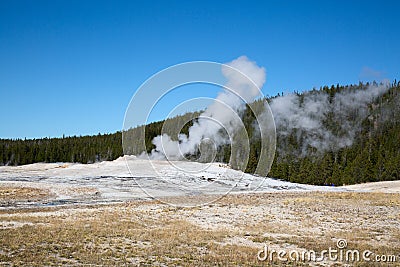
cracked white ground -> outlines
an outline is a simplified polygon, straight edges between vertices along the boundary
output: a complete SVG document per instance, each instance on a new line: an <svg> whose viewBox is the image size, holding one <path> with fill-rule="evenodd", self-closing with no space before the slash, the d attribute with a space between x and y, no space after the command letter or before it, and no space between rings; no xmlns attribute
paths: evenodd
<svg viewBox="0 0 400 267"><path fill-rule="evenodd" d="M290 191L300 192L317 191L326 191L330 192L347 191L366 192L370 191L391 192L400 192L400 181L373 183L340 187L316 186L292 183L275 179L254 176L230 169L227 165L219 163L206 164L191 162L150 161L130 156L125 156L113 161L107 161L91 164L65 163L39 163L21 166L0 166L0 186L37 188L45 190L49 193L45 199L25 200L1 203L2 208L33 206L60 205L73 204L110 203L136 199L140 200L163 197L205 195L215 194L222 195L228 192L232 193Z"/></svg>

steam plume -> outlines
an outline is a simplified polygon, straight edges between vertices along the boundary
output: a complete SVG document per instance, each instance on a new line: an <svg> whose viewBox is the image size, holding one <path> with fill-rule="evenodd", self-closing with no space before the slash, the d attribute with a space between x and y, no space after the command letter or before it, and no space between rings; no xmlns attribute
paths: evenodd
<svg viewBox="0 0 400 267"><path fill-rule="evenodd" d="M151 141L157 147L150 153L149 157L153 159L162 159L166 158L176 160L182 159L187 154L195 154L203 140L208 140L216 147L230 142L229 138L220 131L224 129L227 133L231 133L242 126L242 122L238 114L245 109L247 103L254 101L260 94L259 88L261 88L265 82L266 78L266 73L264 68L257 66L255 62L251 61L245 56L241 56L222 67L222 73L226 79L225 89L219 93L215 100L199 117L189 129L189 135L179 134L177 141L173 140L166 134L159 135Z"/></svg>
<svg viewBox="0 0 400 267"><path fill-rule="evenodd" d="M300 154L304 156L309 153L308 148L316 148L319 152L330 151L336 151L341 148L352 145L356 135L361 130L361 122L368 114L368 104L388 90L389 86L387 82L380 84L373 84L364 89L355 90L349 89L335 94L331 100L329 94L321 91L312 91L301 96L296 94L290 94L280 97L275 98L270 105L275 121L277 134L282 142L287 142L289 135L294 134L296 139L302 144ZM277 146L282 148L279 152L283 153L288 150L282 147L285 146L281 144Z"/></svg>

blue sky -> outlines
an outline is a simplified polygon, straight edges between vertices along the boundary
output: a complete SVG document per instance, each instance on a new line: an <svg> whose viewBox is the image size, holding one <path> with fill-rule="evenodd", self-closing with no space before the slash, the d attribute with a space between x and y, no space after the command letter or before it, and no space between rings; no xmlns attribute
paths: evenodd
<svg viewBox="0 0 400 267"><path fill-rule="evenodd" d="M273 95L282 91L304 90L325 85L357 83L362 80L400 79L400 36L399 1L179 1L40 1L0 0L0 113L2 117L0 125L0 138L26 138L69 135L81 135L114 132L121 129L125 110L136 89L153 74L169 66L187 61L200 60L228 62L244 54L267 69L267 81L263 89L264 94ZM165 114L160 113L155 119L168 115L169 110L165 107Z"/></svg>

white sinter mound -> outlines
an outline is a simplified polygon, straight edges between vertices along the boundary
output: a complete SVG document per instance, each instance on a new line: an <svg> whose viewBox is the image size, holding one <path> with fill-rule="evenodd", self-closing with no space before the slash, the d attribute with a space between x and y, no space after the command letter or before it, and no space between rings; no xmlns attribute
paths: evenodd
<svg viewBox="0 0 400 267"><path fill-rule="evenodd" d="M137 158L133 156L124 156L114 161L102 162L91 164L65 163L39 163L15 167L9 166L0 167L0 186L8 186L31 187L49 190L51 196L46 203L61 204L70 202L75 203L110 202L131 199L146 199L154 197L206 194L223 194L227 192L259 192L292 191L357 191L356 188L346 188L324 187L299 184L268 178L254 176L230 169L227 165L218 163L205 164L194 162L184 162L152 161ZM150 196L142 190L143 185L146 192L151 192Z"/></svg>

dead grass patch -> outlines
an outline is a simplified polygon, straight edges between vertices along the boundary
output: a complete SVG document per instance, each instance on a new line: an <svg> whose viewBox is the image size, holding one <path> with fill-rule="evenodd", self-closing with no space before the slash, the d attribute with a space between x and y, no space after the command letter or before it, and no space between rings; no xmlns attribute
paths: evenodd
<svg viewBox="0 0 400 267"><path fill-rule="evenodd" d="M49 196L49 190L36 188L28 187L22 187L4 186L0 186L0 203L2 202L6 202L20 200L39 200L45 198Z"/></svg>
<svg viewBox="0 0 400 267"><path fill-rule="evenodd" d="M112 266L119 265L135 265L152 266L157 265L178 266L268 266L267 262L258 262L256 253L266 244L279 248L294 248L320 251L336 245L337 239L342 238L347 240L349 248L363 250L367 249L381 254L400 254L395 249L400 247L400 212L399 195L393 194L370 193L258 193L254 194L230 195L206 206L190 208L177 208L166 205L158 201L132 202L121 204L78 207L4 211L0 212L0 222L20 225L0 229L0 262L7 264L37 266L49 265L82 266L87 264ZM308 266L307 262L275 262L269 264L273 266ZM330 266L343 266L339 263L326 262ZM374 264L368 266L382 266Z"/></svg>

